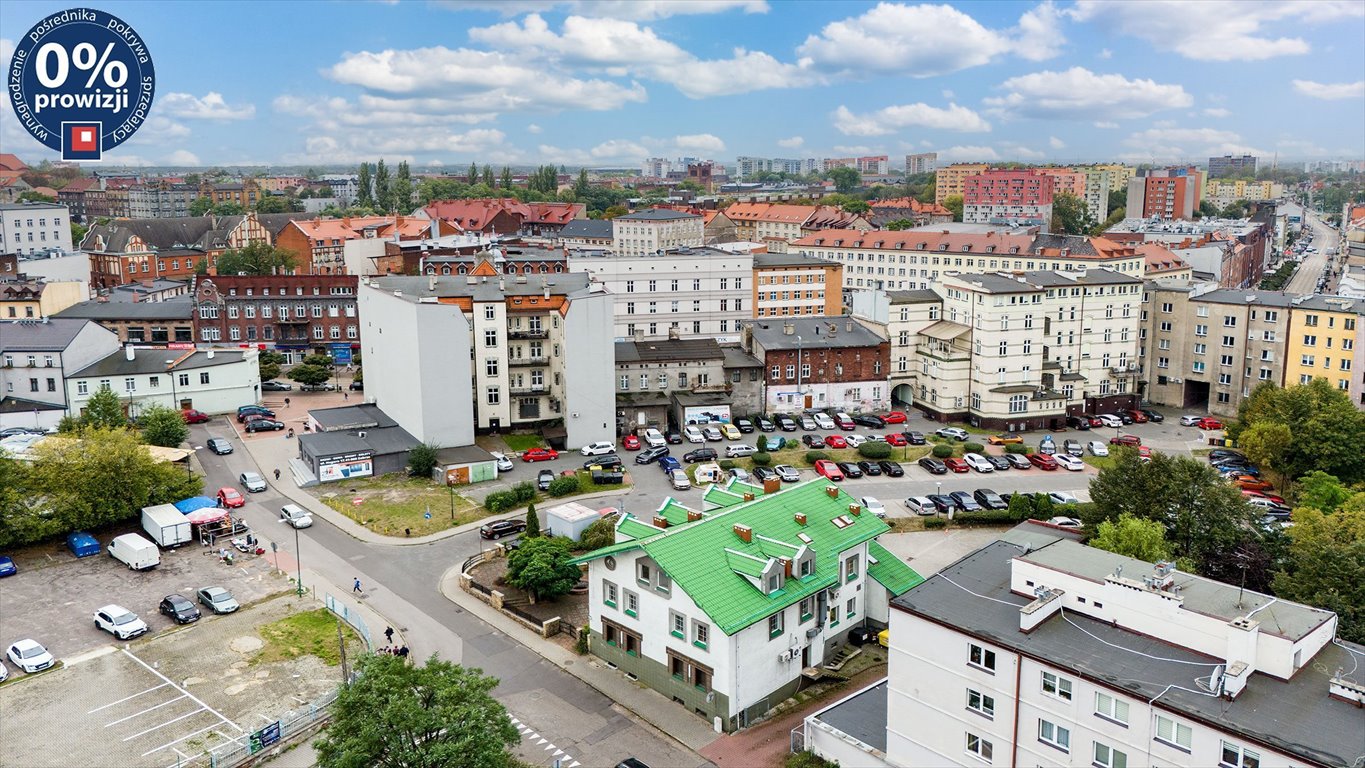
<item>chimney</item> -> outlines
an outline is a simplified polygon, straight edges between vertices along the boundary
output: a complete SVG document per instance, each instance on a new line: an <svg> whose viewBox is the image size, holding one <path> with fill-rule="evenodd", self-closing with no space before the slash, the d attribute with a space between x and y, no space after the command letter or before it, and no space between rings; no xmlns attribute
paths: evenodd
<svg viewBox="0 0 1365 768"><path fill-rule="evenodd" d="M756 498L752 492L745 492L743 495L743 500L746 502L752 501Z"/></svg>
<svg viewBox="0 0 1365 768"><path fill-rule="evenodd" d="M788 322L783 324L783 331L784 335L794 335L794 323Z"/></svg>
<svg viewBox="0 0 1365 768"><path fill-rule="evenodd" d="M135 361L135 348L131 345L126 345L125 348L125 354L126 360L131 361Z"/></svg>
<svg viewBox="0 0 1365 768"><path fill-rule="evenodd" d="M851 333L853 330L854 323L851 319L846 321L845 330L846 332Z"/></svg>
<svg viewBox="0 0 1365 768"><path fill-rule="evenodd" d="M776 477L769 477L764 480L764 484L763 488L765 495L771 495L781 491L781 480Z"/></svg>
<svg viewBox="0 0 1365 768"><path fill-rule="evenodd" d="M825 491L830 498L837 498L838 494L838 488L833 485L828 485L825 487Z"/></svg>
<svg viewBox="0 0 1365 768"><path fill-rule="evenodd" d="M783 566L784 576L786 578L792 578L792 559L784 557L781 560Z"/></svg>
<svg viewBox="0 0 1365 768"><path fill-rule="evenodd" d="M704 515L701 512L693 510L688 510L687 514L687 518L688 522L693 522L702 519Z"/></svg>
<svg viewBox="0 0 1365 768"><path fill-rule="evenodd" d="M680 329L675 327L670 327L668 333L668 340L680 340Z"/></svg>
<svg viewBox="0 0 1365 768"><path fill-rule="evenodd" d="M209 359L213 359L214 357L214 349L210 348L207 351L207 358Z"/></svg>
<svg viewBox="0 0 1365 768"><path fill-rule="evenodd" d="M837 324L833 323L829 323L828 330L828 336L834 336L837 334L838 328Z"/></svg>
<svg viewBox="0 0 1365 768"><path fill-rule="evenodd" d="M652 525L657 528L663 529L669 527L669 522L664 516L657 515L652 518Z"/></svg>
<svg viewBox="0 0 1365 768"><path fill-rule="evenodd" d="M807 517L805 513L798 512L794 514L794 519L797 524L803 526L807 525Z"/></svg>
<svg viewBox="0 0 1365 768"><path fill-rule="evenodd" d="M505 279L500 278L498 282L498 287L500 292L505 292L506 288L505 287Z"/></svg>
<svg viewBox="0 0 1365 768"><path fill-rule="evenodd" d="M860 516L862 509L861 504L853 503L848 505L849 512L855 516Z"/></svg>
<svg viewBox="0 0 1365 768"><path fill-rule="evenodd" d="M434 291L436 287L437 279L435 275L429 276L428 287L428 291Z"/></svg>
<svg viewBox="0 0 1365 768"><path fill-rule="evenodd" d="M752 543L752 530L750 526L742 524L736 524L732 527L734 531L739 538L746 543Z"/></svg>

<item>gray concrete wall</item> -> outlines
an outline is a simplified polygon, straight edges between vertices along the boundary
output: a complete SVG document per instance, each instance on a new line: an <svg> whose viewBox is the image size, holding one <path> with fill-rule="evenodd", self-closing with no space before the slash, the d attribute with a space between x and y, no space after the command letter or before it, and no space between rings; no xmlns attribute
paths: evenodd
<svg viewBox="0 0 1365 768"><path fill-rule="evenodd" d="M613 314L613 294L605 291L573 299L564 318L564 404L563 413L567 447L576 448L595 441L613 439L616 423L614 346L612 342Z"/></svg>

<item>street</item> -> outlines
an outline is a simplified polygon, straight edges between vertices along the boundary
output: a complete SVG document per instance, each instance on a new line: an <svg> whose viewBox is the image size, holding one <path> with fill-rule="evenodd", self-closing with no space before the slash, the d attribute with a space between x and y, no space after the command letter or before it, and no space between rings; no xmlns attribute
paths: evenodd
<svg viewBox="0 0 1365 768"><path fill-rule="evenodd" d="M1313 246L1317 248L1317 252L1305 254L1298 268L1284 289L1287 293L1310 294L1317 292L1318 281L1330 261L1326 253L1328 249L1337 245L1338 235L1335 231L1313 212L1294 204L1286 205L1286 212L1292 215L1297 211L1302 215L1304 225L1313 231Z"/></svg>

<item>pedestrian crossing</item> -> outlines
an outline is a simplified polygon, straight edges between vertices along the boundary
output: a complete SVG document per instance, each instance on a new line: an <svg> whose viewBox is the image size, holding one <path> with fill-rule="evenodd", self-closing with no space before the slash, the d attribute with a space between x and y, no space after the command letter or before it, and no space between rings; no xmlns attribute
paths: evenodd
<svg viewBox="0 0 1365 768"><path fill-rule="evenodd" d="M524 743L528 745L541 746L545 752L550 753L549 757L553 758L556 768L579 768L580 763L570 755L520 721L514 716L509 715L509 719L521 734Z"/></svg>

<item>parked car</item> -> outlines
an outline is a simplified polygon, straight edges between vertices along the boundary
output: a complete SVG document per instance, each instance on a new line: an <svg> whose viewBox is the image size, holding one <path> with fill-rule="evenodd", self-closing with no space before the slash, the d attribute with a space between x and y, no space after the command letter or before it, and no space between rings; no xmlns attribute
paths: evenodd
<svg viewBox="0 0 1365 768"><path fill-rule="evenodd" d="M1133 409L1123 412L1131 419L1132 423L1146 423L1149 419L1146 412L1140 409Z"/></svg>
<svg viewBox="0 0 1365 768"><path fill-rule="evenodd" d="M963 458L948 458L943 461L949 471L956 473L965 473L969 471L970 467Z"/></svg>
<svg viewBox="0 0 1365 768"><path fill-rule="evenodd" d="M201 616L199 609L186 598L178 594L172 594L167 596L159 603L159 612L171 618L178 624L186 624L199 620Z"/></svg>
<svg viewBox="0 0 1365 768"><path fill-rule="evenodd" d="M1009 463L1012 469L1019 470L1025 470L1030 469L1033 465L1026 456L1018 454L1005 454L1004 457Z"/></svg>
<svg viewBox="0 0 1365 768"><path fill-rule="evenodd" d="M219 506L226 508L239 508L245 506L245 498L234 488L225 486L218 490L216 496Z"/></svg>
<svg viewBox="0 0 1365 768"><path fill-rule="evenodd" d="M857 468L862 472L864 476L881 476L882 471L878 463L864 460L856 462Z"/></svg>
<svg viewBox="0 0 1365 768"><path fill-rule="evenodd" d="M1203 417L1187 414L1181 416L1179 420L1180 425L1185 426L1195 426Z"/></svg>
<svg viewBox="0 0 1365 768"><path fill-rule="evenodd" d="M210 421L211 417L207 414L195 409L186 409L182 411L182 417L187 424L195 424L206 423Z"/></svg>
<svg viewBox="0 0 1365 768"><path fill-rule="evenodd" d="M1091 428L1099 428L1105 426L1104 422L1096 415L1087 414L1082 417L1088 419Z"/></svg>
<svg viewBox="0 0 1365 768"><path fill-rule="evenodd" d="M0 578L14 575L19 572L11 557L7 556L0 556Z"/></svg>
<svg viewBox="0 0 1365 768"><path fill-rule="evenodd" d="M727 471L730 479L739 482L750 482L751 478L747 471L739 467L735 467Z"/></svg>
<svg viewBox="0 0 1365 768"><path fill-rule="evenodd" d="M1057 452L1057 448L1054 440L1051 435L1046 435L1040 442L1038 452L1045 455L1055 455Z"/></svg>
<svg viewBox="0 0 1365 768"><path fill-rule="evenodd" d="M537 487L540 491L548 491L556 476L553 470L543 469L538 472L536 481Z"/></svg>
<svg viewBox="0 0 1365 768"><path fill-rule="evenodd" d="M518 534L526 530L526 523L524 519L516 518L511 518L487 522L480 527L480 534L482 538L495 540L505 536Z"/></svg>
<svg viewBox="0 0 1365 768"><path fill-rule="evenodd" d="M550 448L532 448L522 453L521 457L523 461L527 463L545 461L556 460L560 457L556 449Z"/></svg>
<svg viewBox="0 0 1365 768"><path fill-rule="evenodd" d="M258 418L247 421L245 425L245 431L252 433L263 431L276 431L283 430L287 427L283 422L267 418Z"/></svg>
<svg viewBox="0 0 1365 768"><path fill-rule="evenodd" d="M777 478L779 477L775 469L764 467L756 467L753 471L753 479L760 485L769 478Z"/></svg>
<svg viewBox="0 0 1365 768"><path fill-rule="evenodd" d="M756 430L753 423L750 419L744 418L738 418L734 421L734 425L738 428L740 432L746 434L752 433Z"/></svg>
<svg viewBox="0 0 1365 768"><path fill-rule="evenodd" d="M1068 427L1083 431L1091 429L1090 418L1083 416L1073 415L1067 417L1066 424Z"/></svg>
<svg viewBox="0 0 1365 768"><path fill-rule="evenodd" d="M348 388L352 391L363 391L364 387L363 380L354 380L350 382L350 383Z"/></svg>
<svg viewBox="0 0 1365 768"><path fill-rule="evenodd" d="M595 466L605 469L621 468L624 464L617 454L613 453L602 456L594 457L585 461L583 465L585 469L590 469Z"/></svg>
<svg viewBox="0 0 1365 768"><path fill-rule="evenodd" d="M280 508L280 520L285 522L298 529L310 527L313 522L310 514L302 508L294 504L286 504Z"/></svg>
<svg viewBox="0 0 1365 768"><path fill-rule="evenodd" d="M511 459L504 454L499 452L490 452L495 459L497 470L500 472L509 472L513 470L515 466Z"/></svg>
<svg viewBox="0 0 1365 768"><path fill-rule="evenodd" d="M798 420L802 429L808 431L813 431L820 428L814 418L810 414L800 415Z"/></svg>
<svg viewBox="0 0 1365 768"><path fill-rule="evenodd" d="M930 494L927 497L934 506L935 511L940 514L947 514L957 508L956 504L950 495L942 494Z"/></svg>
<svg viewBox="0 0 1365 768"><path fill-rule="evenodd" d="M112 604L102 607L94 613L94 623L96 628L108 632L118 639L127 640L148 632L148 626L134 613L118 605Z"/></svg>
<svg viewBox="0 0 1365 768"><path fill-rule="evenodd" d="M776 427L773 421L764 417L758 417L756 420L756 425L759 430L763 432L768 433L775 431Z"/></svg>
<svg viewBox="0 0 1365 768"><path fill-rule="evenodd" d="M877 416L869 414L860 414L852 417L853 423L875 429L881 429L885 427L887 422L883 419Z"/></svg>
<svg viewBox="0 0 1365 768"><path fill-rule="evenodd" d="M1136 435L1124 434L1113 437L1108 441L1112 445L1120 445L1134 447L1141 445L1141 439Z"/></svg>
<svg viewBox="0 0 1365 768"><path fill-rule="evenodd" d="M863 477L863 473L857 464L853 462L835 462L838 468L846 478L854 479Z"/></svg>
<svg viewBox="0 0 1365 768"><path fill-rule="evenodd" d="M961 441L966 441L970 435L966 430L954 427L944 427L936 430L935 434L940 437L950 439Z"/></svg>
<svg viewBox="0 0 1365 768"><path fill-rule="evenodd" d="M675 469L669 473L669 479L671 486L674 490L687 490L691 488L691 483L685 472L680 469Z"/></svg>
<svg viewBox="0 0 1365 768"><path fill-rule="evenodd" d="M671 456L663 456L658 461L658 466L662 473L667 476L675 470L681 469L682 465L677 459Z"/></svg>
<svg viewBox="0 0 1365 768"><path fill-rule="evenodd" d="M644 431L643 439L644 443L651 447L666 446L667 442L663 435L658 429L653 428L649 428Z"/></svg>
<svg viewBox="0 0 1365 768"><path fill-rule="evenodd" d="M638 436L631 434L623 436L622 444L625 449L634 451L641 449L641 442Z"/></svg>
<svg viewBox="0 0 1365 768"><path fill-rule="evenodd" d="M1090 453L1094 456L1100 457L1109 455L1108 447L1102 441L1088 441L1087 446Z"/></svg>
<svg viewBox="0 0 1365 768"><path fill-rule="evenodd" d="M769 452L780 450L785 446L795 446L795 441L790 438L785 438L781 436L774 435L772 436L764 436L762 443L765 450Z"/></svg>
<svg viewBox="0 0 1365 768"><path fill-rule="evenodd" d="M690 463L696 463L706 461L712 461L718 459L718 454L715 449L708 447L703 447L687 452L683 457L685 462Z"/></svg>
<svg viewBox="0 0 1365 768"><path fill-rule="evenodd" d="M811 418L813 418L819 428L823 430L836 430L837 426L832 418L826 412L816 412L811 414Z"/></svg>
<svg viewBox="0 0 1365 768"><path fill-rule="evenodd" d="M833 421L839 429L846 431L853 431L856 427L856 423L846 414L841 412L837 412L832 415Z"/></svg>
<svg viewBox="0 0 1365 768"><path fill-rule="evenodd" d="M736 443L726 446L726 458L734 458L753 455L758 450L752 445L741 443Z"/></svg>
<svg viewBox="0 0 1365 768"><path fill-rule="evenodd" d="M1232 449L1220 448L1216 448L1211 450L1207 456L1208 461L1212 463L1231 458L1246 460L1245 455L1238 451Z"/></svg>
<svg viewBox="0 0 1365 768"><path fill-rule="evenodd" d="M56 661L43 645L32 639L23 639L10 646L7 651L7 655L11 663L27 674L31 674L52 667Z"/></svg>
<svg viewBox="0 0 1365 768"><path fill-rule="evenodd" d="M973 493L973 497L982 508L990 510L999 510L1006 509L1008 505L999 494L989 489L978 489Z"/></svg>
<svg viewBox="0 0 1365 768"><path fill-rule="evenodd" d="M869 441L865 436L857 434L844 435L844 439L846 446L850 448L855 448Z"/></svg>
<svg viewBox="0 0 1365 768"><path fill-rule="evenodd" d="M198 602L205 606L214 614L226 614L236 612L241 606L228 590L217 586L208 586L196 591Z"/></svg>
<svg viewBox="0 0 1365 768"><path fill-rule="evenodd" d="M1220 430L1224 428L1223 423L1218 419L1210 417L1203 417L1194 425L1202 430Z"/></svg>
<svg viewBox="0 0 1365 768"><path fill-rule="evenodd" d="M1081 522L1078 518L1064 516L1056 516L1049 519L1047 522L1058 527L1077 529L1083 527Z"/></svg>
<svg viewBox="0 0 1365 768"><path fill-rule="evenodd" d="M613 443L608 441L597 441L584 446L580 450L581 455L586 456L606 455L615 452L615 447Z"/></svg>
<svg viewBox="0 0 1365 768"><path fill-rule="evenodd" d="M1047 454L1036 453L1032 454L1028 454L1028 459L1030 463L1039 468L1045 470L1056 470L1058 465L1053 456Z"/></svg>
<svg viewBox="0 0 1365 768"><path fill-rule="evenodd" d="M239 475L239 483L249 492L263 492L267 490L267 486L266 482L262 476L255 472L244 472Z"/></svg>
<svg viewBox="0 0 1365 768"><path fill-rule="evenodd" d="M879 500L874 497L862 497L858 500L864 510L872 513L883 520L887 517L884 505Z"/></svg>
<svg viewBox="0 0 1365 768"><path fill-rule="evenodd" d="M911 430L913 431L902 432L902 435L905 436L910 445L925 445L927 441L925 436L922 432Z"/></svg>
<svg viewBox="0 0 1365 768"><path fill-rule="evenodd" d="M232 444L224 438L213 437L207 440L207 446L209 450L218 455L222 455L231 454L234 450Z"/></svg>
<svg viewBox="0 0 1365 768"><path fill-rule="evenodd" d="M885 442L894 447L903 447L908 445L908 441L901 433L889 433L884 436Z"/></svg>
<svg viewBox="0 0 1365 768"><path fill-rule="evenodd" d="M832 481L842 481L845 477L843 473L835 462L827 460L818 460L814 465L816 473Z"/></svg>
<svg viewBox="0 0 1365 768"><path fill-rule="evenodd" d="M965 512L981 511L981 505L975 500L970 492L964 491L956 491L949 494L949 497L953 499L954 503L959 510Z"/></svg>
<svg viewBox="0 0 1365 768"><path fill-rule="evenodd" d="M1063 445L1064 453L1071 456L1079 456L1083 455L1083 449L1079 441L1072 439L1065 439Z"/></svg>
<svg viewBox="0 0 1365 768"><path fill-rule="evenodd" d="M973 470L980 473L989 473L994 471L993 465L989 462L981 454L969 453L964 455L962 460Z"/></svg>
<svg viewBox="0 0 1365 768"><path fill-rule="evenodd" d="M786 432L795 432L798 428L798 424L796 420L790 416L785 414L779 414L774 417L779 429Z"/></svg>
<svg viewBox="0 0 1365 768"><path fill-rule="evenodd" d="M276 416L275 412L263 406L253 405L242 406L237 409L237 419L239 423L243 423L247 421L247 416L254 414L258 414L265 417L272 418Z"/></svg>
<svg viewBox="0 0 1365 768"><path fill-rule="evenodd" d="M834 449L840 449L849 447L847 441L843 435L839 434L832 434L824 437L825 446Z"/></svg>
<svg viewBox="0 0 1365 768"><path fill-rule="evenodd" d="M1246 489L1242 489L1242 494L1248 498L1262 498L1267 499L1279 505L1287 506L1285 499L1277 495L1260 491Z"/></svg>
<svg viewBox="0 0 1365 768"><path fill-rule="evenodd" d="M300 392L335 391L337 386L331 383L320 383L322 384L310 385L305 384L300 387Z"/></svg>
<svg viewBox="0 0 1365 768"><path fill-rule="evenodd" d="M1099 414L1095 417L1100 421L1102 426L1117 428L1123 426L1122 419L1115 415L1109 414Z"/></svg>
<svg viewBox="0 0 1365 768"><path fill-rule="evenodd" d="M906 423L908 419L906 413L902 411L891 411L882 417L884 422L887 424L895 424Z"/></svg>
<svg viewBox="0 0 1365 768"><path fill-rule="evenodd" d="M825 440L819 435L815 434L808 434L802 436L802 443L808 448L814 449L825 448L826 444Z"/></svg>
<svg viewBox="0 0 1365 768"><path fill-rule="evenodd" d="M1062 491L1053 491L1048 493L1048 497L1054 504L1061 505L1070 505L1079 504L1080 500L1074 495L1068 492Z"/></svg>
<svg viewBox="0 0 1365 768"><path fill-rule="evenodd" d="M1058 454L1053 457L1057 465L1069 471L1082 471L1086 465L1081 459L1069 454Z"/></svg>
<svg viewBox="0 0 1365 768"><path fill-rule="evenodd" d="M933 457L926 456L919 459L917 464L931 473L938 475L946 474L948 470L945 463L941 460Z"/></svg>
<svg viewBox="0 0 1365 768"><path fill-rule="evenodd" d="M262 391L292 391L292 385L290 384L273 380L269 380L261 383L261 387Z"/></svg>
<svg viewBox="0 0 1365 768"><path fill-rule="evenodd" d="M877 465L885 476L890 477L902 477L904 474L904 470L900 464L896 462L888 460L879 460Z"/></svg>
<svg viewBox="0 0 1365 768"><path fill-rule="evenodd" d="M1011 465L1005 455L988 455L983 456L989 462L995 471L1000 472L1011 470Z"/></svg>
<svg viewBox="0 0 1365 768"><path fill-rule="evenodd" d="M670 445L682 444L684 441L683 435L677 430L671 428L664 431L665 442Z"/></svg>
<svg viewBox="0 0 1365 768"><path fill-rule="evenodd" d="M1122 425L1129 425L1134 423L1134 419L1129 411L1123 410L1125 411L1119 411L1113 414L1117 418L1119 419Z"/></svg>
<svg viewBox="0 0 1365 768"><path fill-rule="evenodd" d="M1242 474L1234 476L1229 480L1236 486L1242 489L1264 491L1273 490L1274 486L1270 483L1255 476Z"/></svg>
<svg viewBox="0 0 1365 768"><path fill-rule="evenodd" d="M655 446L642 451L635 457L635 463L642 465L649 464L654 462L661 458L669 455L669 450L667 446Z"/></svg>
<svg viewBox="0 0 1365 768"><path fill-rule="evenodd" d="M699 426L688 424L683 429L683 435L687 442L694 443L703 443L705 438Z"/></svg>
<svg viewBox="0 0 1365 768"><path fill-rule="evenodd" d="M905 499L904 504L911 513L918 515L934 515L938 511L932 500L926 496L913 496Z"/></svg>
<svg viewBox="0 0 1365 768"><path fill-rule="evenodd" d="M1024 442L1023 437L1018 434L998 434L987 437L987 442L992 445L1021 444Z"/></svg>
<svg viewBox="0 0 1365 768"><path fill-rule="evenodd" d="M798 482L800 478L799 472L794 468L788 465L777 465L774 469L777 476L784 482Z"/></svg>
<svg viewBox="0 0 1365 768"><path fill-rule="evenodd" d="M725 439L732 440L738 440L742 439L742 432L735 426L731 424L722 424L719 428Z"/></svg>

